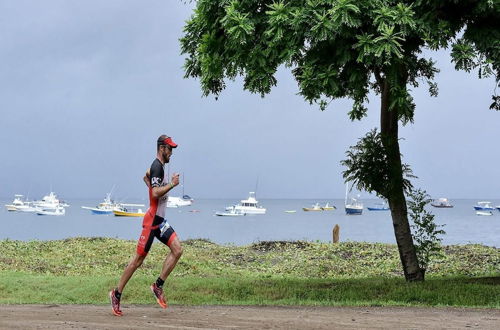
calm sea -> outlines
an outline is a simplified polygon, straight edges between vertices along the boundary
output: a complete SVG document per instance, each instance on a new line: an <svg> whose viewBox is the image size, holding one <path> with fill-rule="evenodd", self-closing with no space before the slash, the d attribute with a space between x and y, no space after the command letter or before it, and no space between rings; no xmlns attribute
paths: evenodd
<svg viewBox="0 0 500 330"><path fill-rule="evenodd" d="M204 238L220 244L246 245L255 242L269 240L302 240L328 242L332 240L332 230L336 223L340 226L340 241L355 241L395 243L391 217L389 211L368 211L365 207L374 205L377 200L364 200L365 208L361 216L346 216L343 210L343 200L291 200L263 199L258 202L267 209L267 214L237 217L218 217L213 214L237 202L237 199L201 199L194 202L192 206L175 209L167 208L167 219L182 239ZM52 240L73 237L107 237L136 240L141 232L142 218L118 217L111 215L93 215L90 211L82 209L81 205L94 206L102 200L95 200L67 200L71 206L67 208L65 216L39 216L35 214L6 211L3 205L12 201L0 201L0 239L23 240ZM445 225L444 229L447 233L443 238L443 245L476 243L491 246L500 247L500 212L496 209L491 216L477 216L473 208L477 200L464 200L451 200L455 207L451 209L440 209L432 208L437 223ZM337 206L338 210L317 212L304 212L301 207L309 207L317 201L323 206L326 202ZM284 210L296 210L296 213L285 213ZM493 205L499 205L500 201L492 200ZM200 212L189 212L193 210Z"/></svg>

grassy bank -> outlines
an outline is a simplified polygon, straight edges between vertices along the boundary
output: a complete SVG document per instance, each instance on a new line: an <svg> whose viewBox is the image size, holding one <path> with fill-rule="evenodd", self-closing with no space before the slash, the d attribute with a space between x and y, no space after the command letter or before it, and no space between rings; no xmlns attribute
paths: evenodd
<svg viewBox="0 0 500 330"><path fill-rule="evenodd" d="M263 242L241 247L217 245L204 240L184 241L185 253L166 285L170 304L244 304L315 305L388 305L500 307L500 249L474 245L445 247L445 257L429 269L426 283L404 283L396 246L385 244L353 243L330 244L303 242ZM135 242L100 238L78 238L66 240L43 242L0 241L0 303L107 303L107 291L114 286L135 249ZM148 286L157 276L166 251L161 245L155 243L149 256L128 285L124 294L123 303L154 304Z"/></svg>

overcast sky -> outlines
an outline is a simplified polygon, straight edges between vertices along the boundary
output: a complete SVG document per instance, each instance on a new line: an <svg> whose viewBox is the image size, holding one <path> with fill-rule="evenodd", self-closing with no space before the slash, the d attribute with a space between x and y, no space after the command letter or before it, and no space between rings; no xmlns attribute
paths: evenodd
<svg viewBox="0 0 500 330"><path fill-rule="evenodd" d="M30 198L40 198L51 189L64 198L101 198L115 185L115 195L130 200L147 198L146 190L141 178L155 157L155 140L161 133L170 134L179 145L171 160L170 170L185 174L185 192L196 198L243 198L258 185L259 198L343 198L345 190L340 162L345 156L345 151L369 130L379 125L379 101L375 95L370 100L368 117L359 122L351 122L347 116L351 103L347 100L334 101L324 113L301 99L296 83L288 70L282 68L277 75L278 86L265 98L242 91L241 81L230 83L217 102L213 96L202 98L198 80L183 78L184 57L180 55L179 41L184 23L191 16L192 5L176 1L89 1L6 1L0 1L0 197L10 199L16 193L29 194ZM410 164L418 178L414 184L427 190L433 197L468 198L500 200L500 113L488 109L495 85L493 79L478 80L477 73L469 74L455 71L446 52L431 53L441 71L437 78L440 93L438 98L430 98L425 87L413 91L417 106L415 123L400 130L403 161Z"/></svg>

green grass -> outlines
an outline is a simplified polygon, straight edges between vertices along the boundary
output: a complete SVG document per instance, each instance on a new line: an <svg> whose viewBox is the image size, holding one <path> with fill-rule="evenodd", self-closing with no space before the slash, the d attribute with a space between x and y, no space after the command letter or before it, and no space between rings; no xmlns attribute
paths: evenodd
<svg viewBox="0 0 500 330"><path fill-rule="evenodd" d="M451 306L500 308L500 249L475 245L445 247L445 258L429 267L425 283L406 283L402 277L397 249L393 244L346 243L336 244L301 242L264 242L242 247L218 245L205 240L184 241L184 255L166 284L169 302L173 304L198 305L208 304L265 305L383 306ZM41 303L48 304L107 304L107 291L115 286L124 268L135 250L135 242L100 238L76 238L67 240L43 242L0 241L0 303L7 304ZM123 299L123 304L154 304L148 285L157 278L166 251L161 245L155 244L145 262L127 285Z"/></svg>

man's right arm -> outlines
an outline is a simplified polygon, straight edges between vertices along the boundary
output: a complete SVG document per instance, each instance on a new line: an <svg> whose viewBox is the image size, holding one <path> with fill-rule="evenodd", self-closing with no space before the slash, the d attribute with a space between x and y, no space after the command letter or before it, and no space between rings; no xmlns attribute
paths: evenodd
<svg viewBox="0 0 500 330"><path fill-rule="evenodd" d="M153 187L152 192L153 197L156 198L160 198L171 190L176 186L179 184L179 174L175 172L172 176L171 182L170 182L166 185L165 186Z"/></svg>

